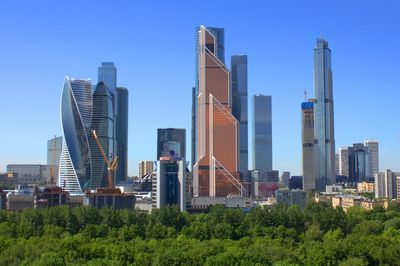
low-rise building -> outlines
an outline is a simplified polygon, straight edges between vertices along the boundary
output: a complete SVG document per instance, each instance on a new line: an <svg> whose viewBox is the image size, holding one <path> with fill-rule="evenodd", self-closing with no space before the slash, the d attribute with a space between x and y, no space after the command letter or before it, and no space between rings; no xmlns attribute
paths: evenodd
<svg viewBox="0 0 400 266"><path fill-rule="evenodd" d="M366 181L357 183L357 192L360 193L371 193L375 191L375 183L371 182L364 182Z"/></svg>
<svg viewBox="0 0 400 266"><path fill-rule="evenodd" d="M307 201L307 195L306 191L302 190L297 190L299 189L292 190L285 188L281 188L277 190L276 190L275 194L276 198L276 203L278 204L282 204L288 206L293 205L297 205L301 208L305 208Z"/></svg>
<svg viewBox="0 0 400 266"><path fill-rule="evenodd" d="M121 209L128 208L130 209L135 208L136 199L134 194L130 194L122 193L119 189L113 188L97 188L95 192L86 192L83 199L83 203L85 206L89 205L94 206L98 208L111 207L117 209Z"/></svg>

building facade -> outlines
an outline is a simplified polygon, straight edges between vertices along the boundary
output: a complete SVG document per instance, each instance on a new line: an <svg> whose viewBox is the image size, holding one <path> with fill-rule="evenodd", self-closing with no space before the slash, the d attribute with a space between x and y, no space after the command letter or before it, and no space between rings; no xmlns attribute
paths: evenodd
<svg viewBox="0 0 400 266"><path fill-rule="evenodd" d="M162 157L169 157L169 156L177 158L186 158L186 129L169 128L164 129L157 129L157 161Z"/></svg>
<svg viewBox="0 0 400 266"><path fill-rule="evenodd" d="M48 181L50 174L50 168L48 165L34 164L7 164L6 169L8 176L12 176L13 185L20 184L44 184Z"/></svg>
<svg viewBox="0 0 400 266"><path fill-rule="evenodd" d="M379 142L375 140L366 140L363 145L369 149L369 164L370 175L374 177L375 173L379 172Z"/></svg>
<svg viewBox="0 0 400 266"><path fill-rule="evenodd" d="M253 95L253 138L252 142L253 154L253 169L259 169L272 170L273 165L272 154L272 109L271 96L259 95Z"/></svg>
<svg viewBox="0 0 400 266"><path fill-rule="evenodd" d="M117 184L127 179L128 173L128 123L129 101L129 93L127 88L123 87L117 87L114 93L115 97L114 101L115 109L115 139L116 154L118 157L118 164L116 174L116 184Z"/></svg>
<svg viewBox="0 0 400 266"><path fill-rule="evenodd" d="M197 145L198 117L198 110L197 112L198 104L199 87L199 83L200 71L199 73L200 66L200 62L199 58L202 50L201 43L201 38L202 26L195 27L195 87L192 88L192 133L191 146L192 150L191 161L192 168L197 161L198 143ZM207 27L207 30L213 35L214 39L214 43L216 48L214 51L215 56L224 64L225 64L224 34L224 29L215 27Z"/></svg>
<svg viewBox="0 0 400 266"><path fill-rule="evenodd" d="M58 179L58 175L60 158L62 149L62 142L63 140L61 136L59 137L55 137L47 141L47 164L49 168L49 177L48 182L56 182Z"/></svg>
<svg viewBox="0 0 400 266"><path fill-rule="evenodd" d="M383 172L379 172L375 174L375 197L379 199L380 198L385 198L390 200L393 199L397 199L397 179L400 175L400 173L393 172L390 170L386 170Z"/></svg>
<svg viewBox="0 0 400 266"><path fill-rule="evenodd" d="M100 81L97 85L93 94L93 109L91 130L95 130L97 135L108 161L112 161L116 155L115 156L114 139L114 117L113 94L105 84L104 82ZM99 187L107 187L107 181L108 167L98 146L92 132L90 133L89 140L91 155L92 166L91 189Z"/></svg>
<svg viewBox="0 0 400 266"><path fill-rule="evenodd" d="M315 154L314 160L315 164L316 191L325 191L326 185L334 184L336 179L335 170L335 149L334 126L334 115L333 98L332 79L331 56L331 51L328 46L328 42L322 39L318 39L314 51L314 90L316 101L314 104L314 134L315 142L314 146Z"/></svg>
<svg viewBox="0 0 400 266"><path fill-rule="evenodd" d="M196 71L198 78L197 107L197 124L196 143L197 149L196 162L193 167L193 192L194 196L219 196L223 197L229 195L242 193L243 187L240 181L237 169L237 133L238 123L231 111L230 78L230 73L223 62L219 58L221 48L218 43L220 40L217 34L204 26L200 26L198 34L198 55L197 59L198 67Z"/></svg>
<svg viewBox="0 0 400 266"><path fill-rule="evenodd" d="M65 190L71 193L81 193L85 190L91 188L91 170L92 166L89 139L92 119L93 101L91 82L89 79L76 79L65 77L63 87L61 99L61 119L64 138L64 142L60 159L58 186L64 187Z"/></svg>
<svg viewBox="0 0 400 266"><path fill-rule="evenodd" d="M301 104L302 116L302 165L304 181L304 190L315 190L315 177L314 170L315 166L314 145L314 104L312 100L307 101L309 102L304 102Z"/></svg>
<svg viewBox="0 0 400 266"><path fill-rule="evenodd" d="M117 70L113 62L102 62L101 66L98 67L98 82L104 82L105 85L112 91L116 90L117 84Z"/></svg>
<svg viewBox="0 0 400 266"><path fill-rule="evenodd" d="M248 102L248 93L247 70L247 55L233 55L231 58L231 73L232 101L232 113L238 121L239 130L238 139L238 169L242 176L248 170Z"/></svg>
<svg viewBox="0 0 400 266"><path fill-rule="evenodd" d="M349 151L349 147L342 147L337 150L337 155L336 153L337 161L337 169L336 171L338 176L344 176L349 177L349 155L350 157Z"/></svg>
<svg viewBox="0 0 400 266"><path fill-rule="evenodd" d="M141 178L146 175L149 174L153 173L154 169L154 162L152 161L139 161L139 168L138 170L139 176L137 177Z"/></svg>
<svg viewBox="0 0 400 266"><path fill-rule="evenodd" d="M167 205L178 205L181 211L185 211L186 207L186 168L184 160L171 160L161 160L157 161L157 170L156 185L153 184L152 194L153 200L153 206L157 208Z"/></svg>

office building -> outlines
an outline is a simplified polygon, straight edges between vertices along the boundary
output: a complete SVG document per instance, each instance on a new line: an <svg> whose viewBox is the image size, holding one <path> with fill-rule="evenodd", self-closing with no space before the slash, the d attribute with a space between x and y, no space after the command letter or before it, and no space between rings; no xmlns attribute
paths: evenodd
<svg viewBox="0 0 400 266"><path fill-rule="evenodd" d="M91 130L95 131L99 141L100 142L105 155L108 161L112 161L116 155L114 153L114 117L113 94L105 84L104 82L100 81L97 85L93 94L93 109ZM103 155L98 146L92 132L90 132L89 141L90 146L92 167L91 174L91 189L95 189L98 187L107 187L108 166L103 157ZM115 179L112 183L115 184Z"/></svg>
<svg viewBox="0 0 400 266"><path fill-rule="evenodd" d="M101 66L98 67L98 82L102 82L112 91L116 90L117 84L117 70L113 62L102 62Z"/></svg>
<svg viewBox="0 0 400 266"><path fill-rule="evenodd" d="M253 154L253 169L259 169L272 170L272 109L271 96L267 96L259 94L253 96L253 138L252 142Z"/></svg>
<svg viewBox="0 0 400 266"><path fill-rule="evenodd" d="M58 179L59 164L62 148L62 137L56 137L55 135L55 137L47 141L47 164L49 168L49 171L48 182L56 182Z"/></svg>
<svg viewBox="0 0 400 266"><path fill-rule="evenodd" d="M117 87L114 93L114 99L115 117L115 142L116 154L118 157L118 164L116 174L116 184L126 180L128 175L128 122L129 100L129 93L127 88L121 87Z"/></svg>
<svg viewBox="0 0 400 266"><path fill-rule="evenodd" d="M139 161L139 171L138 169L139 176L137 177L141 178L146 175L149 174L153 173L154 169L154 162L152 161Z"/></svg>
<svg viewBox="0 0 400 266"><path fill-rule="evenodd" d="M197 102L199 91L199 76L200 62L199 60L202 49L201 44L201 38L202 26L195 27L195 87L192 88L192 134L191 145L192 151L191 162L192 168L197 161L197 150L198 146L197 142L198 120L197 122L198 112L197 110L198 106L198 102ZM225 64L224 34L224 28L208 27L207 26L207 30L213 35L214 39L214 54L219 60L223 64Z"/></svg>
<svg viewBox="0 0 400 266"><path fill-rule="evenodd" d="M117 87L117 70L113 62L102 62L102 65L98 69L98 82L103 82L109 89L112 94L112 96L114 115L114 153L118 158L118 164L115 173L115 183L117 184L126 180L128 173L128 119L129 97L129 93L126 87Z"/></svg>
<svg viewBox="0 0 400 266"><path fill-rule="evenodd" d="M302 116L302 165L304 180L304 190L315 190L315 178L314 169L315 165L314 136L314 100L310 100L301 104Z"/></svg>
<svg viewBox="0 0 400 266"><path fill-rule="evenodd" d="M337 160L337 169L336 171L338 176L344 176L349 177L349 157L351 154L349 154L349 147L343 147L338 149L336 154ZM351 153L351 149L350 148L350 153Z"/></svg>
<svg viewBox="0 0 400 266"><path fill-rule="evenodd" d="M370 175L374 177L375 173L379 172L379 145L378 141L374 140L366 140L364 143L365 147L368 147L369 151L369 163L370 163L369 167Z"/></svg>
<svg viewBox="0 0 400 266"><path fill-rule="evenodd" d="M385 198L390 200L393 199L397 199L397 177L400 177L400 173L393 172L390 170L386 170L383 172L379 172L375 174L375 197L379 199L380 198Z"/></svg>
<svg viewBox="0 0 400 266"><path fill-rule="evenodd" d="M232 113L238 121L239 132L238 137L238 171L242 174L242 179L248 168L248 99L248 93L247 70L247 55L233 55L231 58L231 76L232 98Z"/></svg>
<svg viewBox="0 0 400 266"><path fill-rule="evenodd" d="M292 176L289 180L289 184L288 188L293 190L294 189L298 189L303 190L303 177L301 176Z"/></svg>
<svg viewBox="0 0 400 266"><path fill-rule="evenodd" d="M163 158L157 162L157 173L155 182L153 182L152 195L153 206L157 208L167 205L178 205L181 211L185 211L186 207L186 168L184 160L175 160L172 158Z"/></svg>
<svg viewBox="0 0 400 266"><path fill-rule="evenodd" d="M224 197L228 195L243 193L243 187L240 181L237 169L237 134L238 122L231 112L230 79L230 72L219 58L220 52L220 48L215 33L204 26L200 26L198 34L198 40L197 53L198 57L196 61L198 65L196 72L198 82L197 113L197 124L196 143L197 149L196 162L193 168L193 188L194 196L209 196L213 197L218 196Z"/></svg>
<svg viewBox="0 0 400 266"><path fill-rule="evenodd" d="M314 51L314 92L316 100L314 104L314 134L315 142L314 146L315 154L314 160L315 164L316 191L325 191L326 185L334 184L336 180L335 169L335 149L334 126L334 116L332 84L331 51L328 46L328 42L322 39L318 39Z"/></svg>
<svg viewBox="0 0 400 266"><path fill-rule="evenodd" d="M164 129L157 129L157 161L162 157L167 157L182 158L186 158L186 129L169 128Z"/></svg>
<svg viewBox="0 0 400 266"><path fill-rule="evenodd" d="M369 181L370 176L371 177L369 168L370 166L369 155L369 151L368 147L365 147L363 143L355 143L349 150L349 182L355 183L365 181Z"/></svg>
<svg viewBox="0 0 400 266"><path fill-rule="evenodd" d="M91 133L92 112L93 108L91 81L87 79L76 79L65 77L62 91L61 104L61 119L64 138L64 142L60 159L60 164L58 185L62 187L67 191L71 193L81 193L85 190L91 188L91 169L92 165L90 147L88 139Z"/></svg>
<svg viewBox="0 0 400 266"><path fill-rule="evenodd" d="M260 170L256 169L251 171L252 179L252 195L257 198L263 198L274 195L275 190L278 189L279 185L279 171L275 170Z"/></svg>
<svg viewBox="0 0 400 266"><path fill-rule="evenodd" d="M6 169L8 176L12 176L12 181L13 185L22 184L44 184L48 181L50 174L50 169L47 165L35 164L10 164L6 166Z"/></svg>
<svg viewBox="0 0 400 266"><path fill-rule="evenodd" d="M276 202L277 204L281 204L287 206L296 205L301 208L305 208L307 201L306 192L303 190L291 190L287 188L280 188L275 191Z"/></svg>
<svg viewBox="0 0 400 266"><path fill-rule="evenodd" d="M286 171L283 171L281 176L280 177L280 181L279 179L280 184L284 187L288 187L289 183L290 176L290 172Z"/></svg>

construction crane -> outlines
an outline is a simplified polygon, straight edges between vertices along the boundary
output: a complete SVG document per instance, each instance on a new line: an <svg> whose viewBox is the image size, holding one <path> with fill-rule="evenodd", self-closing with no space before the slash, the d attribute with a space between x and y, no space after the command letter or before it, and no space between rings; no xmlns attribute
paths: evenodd
<svg viewBox="0 0 400 266"><path fill-rule="evenodd" d="M116 156L113 160L109 161L105 153L98 137L95 130L92 130L92 133L98 146L101 153L104 161L107 166L108 174L107 184L109 189L113 188L113 174L116 168L117 168L117 164L118 156Z"/></svg>

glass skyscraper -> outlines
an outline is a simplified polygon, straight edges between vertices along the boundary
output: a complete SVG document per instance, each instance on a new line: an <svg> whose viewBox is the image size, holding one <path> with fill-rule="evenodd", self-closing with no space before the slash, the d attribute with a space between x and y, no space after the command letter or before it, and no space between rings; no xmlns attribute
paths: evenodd
<svg viewBox="0 0 400 266"><path fill-rule="evenodd" d="M115 185L127 178L128 172L128 118L129 96L128 88L121 87L117 87L117 69L113 62L102 62L102 65L98 67L98 82L102 81L108 87L112 94L113 99L114 113L114 153L118 158L118 163L115 175Z"/></svg>
<svg viewBox="0 0 400 266"><path fill-rule="evenodd" d="M316 101L314 104L314 116L315 158L315 173L316 185L315 189L318 191L325 191L326 185L334 184L336 180L335 171L335 150L334 127L334 113L333 104L332 81L331 56L331 51L328 46L328 42L322 39L317 39L316 46L314 49L314 90Z"/></svg>
<svg viewBox="0 0 400 266"><path fill-rule="evenodd" d="M113 95L106 85L100 81L97 85L93 94L93 105L92 126L92 130L95 130L104 151L109 161L112 161L114 157L114 118ZM92 166L92 173L91 188L94 189L98 187L105 187L107 184L107 176L108 172L107 167L99 148L94 138L93 134L90 134L89 140L91 152Z"/></svg>
<svg viewBox="0 0 400 266"><path fill-rule="evenodd" d="M116 112L115 125L115 138L116 154L118 157L118 164L116 174L116 184L127 179L128 173L128 122L129 100L129 93L127 88L121 87L117 87L115 91L115 108Z"/></svg>
<svg viewBox="0 0 400 266"><path fill-rule="evenodd" d="M248 103L247 105L248 97L247 67L247 55L233 55L231 58L231 77L232 99L232 112L235 117L239 122L238 149L238 171L243 175L248 169Z"/></svg>
<svg viewBox="0 0 400 266"><path fill-rule="evenodd" d="M162 157L166 157L170 156L176 158L185 158L186 154L185 150L186 146L186 140L185 142L186 129L169 128L164 129L157 129L157 161Z"/></svg>
<svg viewBox="0 0 400 266"><path fill-rule="evenodd" d="M195 27L195 87L192 88L192 137L191 141L192 141L191 145L192 151L191 159L192 167L197 160L197 107L198 103L197 102L197 98L199 90L199 66L200 44L200 34L201 26ZM224 29L222 28L211 27L207 27L208 31L213 35L216 48L215 53L216 56L224 65L225 63L224 34Z"/></svg>
<svg viewBox="0 0 400 266"><path fill-rule="evenodd" d="M98 69L98 82L102 81L112 92L116 89L117 85L117 70L113 62L102 62L102 64Z"/></svg>
<svg viewBox="0 0 400 266"><path fill-rule="evenodd" d="M58 185L65 188L68 192L81 193L85 190L90 188L92 162L89 141L92 118L93 103L92 96L91 81L87 79L73 79L65 76L61 99L61 119L64 138L64 143L61 154Z"/></svg>
<svg viewBox="0 0 400 266"><path fill-rule="evenodd" d="M262 170L272 170L272 109L271 96L267 96L258 94L260 95L254 95L253 100L253 138L252 142L253 154L253 170L257 169Z"/></svg>
<svg viewBox="0 0 400 266"><path fill-rule="evenodd" d="M241 194L243 187L239 179L237 168L237 135L238 123L231 110L230 81L230 73L226 66L219 58L221 47L219 44L219 34L212 29L200 25L197 37L198 44L196 49L198 56L196 63L198 67L196 73L197 99L196 136L196 162L193 167L193 192L194 196L214 196L224 197L228 195Z"/></svg>

